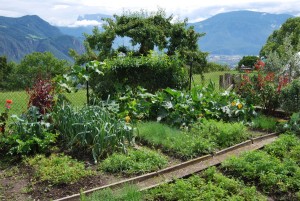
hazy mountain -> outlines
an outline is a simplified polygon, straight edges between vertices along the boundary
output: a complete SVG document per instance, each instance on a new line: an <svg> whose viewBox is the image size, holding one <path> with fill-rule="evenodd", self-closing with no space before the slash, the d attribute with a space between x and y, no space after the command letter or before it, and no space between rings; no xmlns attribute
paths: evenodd
<svg viewBox="0 0 300 201"><path fill-rule="evenodd" d="M56 57L62 59L71 60L68 54L70 48L74 49L79 52L83 52L83 48L82 44L76 37L72 36L65 35L56 27L51 25L34 14L33 16L26 16L18 18L0 17L0 56L5 55L8 59L14 61L19 61L26 55L33 52L42 52L49 51L53 53Z"/></svg>
<svg viewBox="0 0 300 201"><path fill-rule="evenodd" d="M195 27L196 32L203 32L207 34L199 40L200 50L209 52L211 56L218 55L222 55L222 58L230 58L231 55L257 55L271 33L278 28L289 18L294 16L283 14L271 14L259 12L245 11L235 11L216 15L203 21L189 24ZM14 18L0 17L0 55L6 55L11 60L19 61L25 55L34 51L52 51L56 57L63 59L69 59L68 52L69 48L75 49L79 53L83 52L82 41L84 40L83 33L91 34L94 26L64 27L54 27L37 16L26 16L19 18ZM106 18L112 16L100 14L79 16L77 20L80 23L87 23L90 21L96 21L101 22L101 18ZM118 38L114 45L123 45L131 47L128 38ZM219 60L218 56L214 59Z"/></svg>
<svg viewBox="0 0 300 201"><path fill-rule="evenodd" d="M281 25L289 18L294 16L286 14L271 14L259 12L245 11L236 11L232 12L218 14L212 17L200 22L189 24L194 26L196 31L207 34L199 40L200 49L214 55L258 55L261 48L265 43L268 37L274 30L279 29Z"/></svg>

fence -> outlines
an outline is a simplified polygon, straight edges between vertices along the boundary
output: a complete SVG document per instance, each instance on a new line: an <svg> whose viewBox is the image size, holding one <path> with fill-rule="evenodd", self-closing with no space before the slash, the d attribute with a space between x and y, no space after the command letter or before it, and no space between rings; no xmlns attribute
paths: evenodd
<svg viewBox="0 0 300 201"><path fill-rule="evenodd" d="M14 90L0 89L0 113L4 112L5 108L5 103L8 99L13 101L9 114L11 115L14 114L18 115L24 113L27 109L28 108L29 96L25 90L26 88L30 88L30 86L27 86L23 87L23 86L20 88L24 88L24 90ZM87 102L87 96L86 89L84 88L75 93L64 93L64 94L67 98L74 106L78 106L79 107L85 105ZM6 83L9 84L11 83Z"/></svg>

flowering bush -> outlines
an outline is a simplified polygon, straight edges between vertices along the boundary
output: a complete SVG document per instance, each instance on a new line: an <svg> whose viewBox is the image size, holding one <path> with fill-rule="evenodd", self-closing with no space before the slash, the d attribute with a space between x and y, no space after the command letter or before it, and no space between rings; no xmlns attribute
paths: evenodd
<svg viewBox="0 0 300 201"><path fill-rule="evenodd" d="M288 81L288 76L277 76L272 72L265 73L260 69L255 72L251 75L248 73L243 75L240 85L238 87L238 92L242 97L246 99L247 104L251 104L261 106L269 112L273 111L280 106L280 99L279 99L282 87L287 85Z"/></svg>
<svg viewBox="0 0 300 201"><path fill-rule="evenodd" d="M12 100L8 99L9 100L6 100L5 106L5 110L2 114L1 112L0 119L0 132L2 133L6 132L5 131L6 122L8 118L8 114L10 107L11 109L11 104L13 103Z"/></svg>

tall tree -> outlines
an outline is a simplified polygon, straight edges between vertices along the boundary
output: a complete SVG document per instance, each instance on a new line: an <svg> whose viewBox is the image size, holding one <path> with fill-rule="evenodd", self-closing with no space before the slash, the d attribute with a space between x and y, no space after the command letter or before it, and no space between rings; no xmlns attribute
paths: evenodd
<svg viewBox="0 0 300 201"><path fill-rule="evenodd" d="M35 52L25 56L17 67L16 72L16 80L18 83L18 88L23 89L30 86L34 83L35 79L39 77L46 78L52 78L59 74L62 74L66 72L70 65L66 60L60 60L55 57L52 53L48 52L40 53L42 52Z"/></svg>
<svg viewBox="0 0 300 201"><path fill-rule="evenodd" d="M266 44L264 45L260 51L260 56L269 56L267 55L272 52L276 52L278 53L280 57L284 57L286 53L286 45L285 45L287 36L289 38L292 49L289 49L294 53L295 53L299 51L300 43L300 17L296 17L294 18L290 18L283 24L282 25L280 29L276 30L271 34L267 40Z"/></svg>
<svg viewBox="0 0 300 201"><path fill-rule="evenodd" d="M198 45L198 39L204 35L199 33L195 32L193 27L187 27L187 18L183 21L175 21L172 15L167 16L164 10L160 9L158 11L149 13L145 11L135 12L125 12L121 15L115 15L111 18L104 19L103 31L102 32L96 27L91 35L86 34L85 37L89 48L96 51L99 54L96 56L98 60L103 60L110 57L115 56L116 51L112 49L114 40L118 37L129 37L132 46L138 46L138 49L135 53L135 55L147 55L157 47L161 51L166 50L169 55L174 55L176 52L182 55L190 55L194 54L196 59L200 54L200 51ZM89 52L85 58L92 58L93 53ZM203 54L200 59L206 59L206 54ZM80 60L78 56L76 61Z"/></svg>

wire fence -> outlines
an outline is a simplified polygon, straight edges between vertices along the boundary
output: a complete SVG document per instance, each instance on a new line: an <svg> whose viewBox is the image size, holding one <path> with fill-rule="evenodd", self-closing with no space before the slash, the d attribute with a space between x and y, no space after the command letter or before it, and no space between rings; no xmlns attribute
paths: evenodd
<svg viewBox="0 0 300 201"><path fill-rule="evenodd" d="M24 113L27 109L28 108L29 96L26 91L27 90L10 91L6 91L0 90L0 113L4 112L5 106L5 102L9 99L13 101L12 108L11 106L10 114L20 114ZM206 73L204 76L204 80L202 79L200 75L196 74L192 75L193 76L188 79L192 79L190 81L191 86L190 87L197 85L207 84L211 81L215 83L216 90L220 88L220 76L230 73L232 72L225 72L216 72ZM87 98L88 100L86 87L84 87L84 88L76 92L72 93L64 93L64 94L67 98L73 105L77 107L81 107L87 104Z"/></svg>

